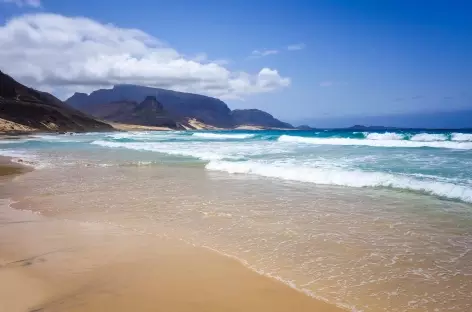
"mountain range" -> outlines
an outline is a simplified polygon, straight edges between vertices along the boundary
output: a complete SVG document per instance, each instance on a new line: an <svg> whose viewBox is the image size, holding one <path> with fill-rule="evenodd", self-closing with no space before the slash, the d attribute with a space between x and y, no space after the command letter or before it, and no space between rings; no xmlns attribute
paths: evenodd
<svg viewBox="0 0 472 312"><path fill-rule="evenodd" d="M76 93L65 102L77 109L101 119L117 122L169 127L174 128L193 128L188 120L196 120L203 124L213 127L230 129L245 126L252 126L264 128L294 128L290 124L280 121L268 113L257 109L231 110L222 100L202 95L134 85L117 85L110 89L101 89L94 91L88 95L84 93ZM149 113L160 118L149 118Z"/></svg>
<svg viewBox="0 0 472 312"><path fill-rule="evenodd" d="M50 94L30 88L18 82L8 75L0 71L0 132L19 132L50 131L61 132L110 131L114 130L110 123L117 127L129 129L129 125L146 126L151 128L160 127L167 129L232 129L240 127L269 128L294 128L290 124L282 122L266 112L257 109L231 110L222 100L202 95L134 85L118 85L110 89L101 89L94 91L89 95L82 93L76 93L64 102Z"/></svg>

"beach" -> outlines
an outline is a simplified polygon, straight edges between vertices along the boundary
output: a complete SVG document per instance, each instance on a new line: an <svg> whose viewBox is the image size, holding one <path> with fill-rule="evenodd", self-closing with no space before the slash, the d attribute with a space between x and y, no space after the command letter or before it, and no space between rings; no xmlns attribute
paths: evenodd
<svg viewBox="0 0 472 312"><path fill-rule="evenodd" d="M15 187L10 187L12 177L2 176L2 197L0 208L0 311L208 311L343 311L336 307L314 299L284 284L249 270L238 261L200 247L196 247L176 239L161 237L143 230L109 223L67 219L53 213L42 197L28 192L35 183L29 184L22 190L17 190L34 172L27 173L23 172L22 176L14 175ZM21 174L21 166L9 163L4 157L0 166L2 173ZM22 209L21 199L13 207L7 197L13 197L26 199L28 209Z"/></svg>
<svg viewBox="0 0 472 312"><path fill-rule="evenodd" d="M58 135L38 134L0 141L0 154L10 156L17 169L26 164L30 169L25 173L4 166L3 172L15 170L17 174L3 177L1 193L3 200L0 250L4 280L16 279L2 286L8 303L27 305L30 312L35 309L75 311L131 310L134 305L141 310L191 310L270 311L302 310L319 311L436 311L467 311L472 305L469 294L472 290L472 260L470 159L471 137L469 133L390 133L316 132L269 130L214 131L144 131ZM28 299L17 300L14 293L29 293Z"/></svg>

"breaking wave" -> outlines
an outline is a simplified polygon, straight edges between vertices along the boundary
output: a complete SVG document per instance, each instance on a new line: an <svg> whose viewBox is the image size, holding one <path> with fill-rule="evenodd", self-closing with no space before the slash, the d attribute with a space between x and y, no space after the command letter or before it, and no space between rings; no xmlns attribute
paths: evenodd
<svg viewBox="0 0 472 312"><path fill-rule="evenodd" d="M95 141L90 144L106 147L113 148L122 148L140 151L147 151L179 156L191 157L207 161L216 160L225 160L223 159L239 160L244 159L244 157L228 155L224 153L219 153L214 150L209 149L195 148L184 148L181 146L172 147L172 145L165 145L161 143L157 142L133 143L112 142L108 141L100 140Z"/></svg>
<svg viewBox="0 0 472 312"><path fill-rule="evenodd" d="M246 139L253 138L256 136L253 134L235 134L207 133L193 133L192 136L195 137L200 138L217 140L224 139Z"/></svg>
<svg viewBox="0 0 472 312"><path fill-rule="evenodd" d="M336 138L332 137L326 138L306 137L286 135L282 135L278 138L278 142L298 143L322 145L368 146L375 147L393 147L412 148L429 147L436 148L459 149L468 150L472 149L472 142L444 141L445 140L437 141L426 141L425 138L431 139L431 137L420 136L415 140L400 139L400 135L382 134L377 134L371 133L364 139L342 138ZM372 139L373 136L376 139Z"/></svg>
<svg viewBox="0 0 472 312"><path fill-rule="evenodd" d="M400 140L404 139L404 135L403 135L399 133L391 132L387 132L385 133L363 133L366 138L366 139L373 140Z"/></svg>
<svg viewBox="0 0 472 312"><path fill-rule="evenodd" d="M382 187L414 191L436 196L468 202L472 202L472 189L465 186L431 180L422 180L412 177L398 175L380 172L367 172L356 170L347 170L316 168L288 165L265 164L247 161L243 162L211 161L206 165L206 169L216 171L222 171L234 174L249 174L292 181L297 181L318 184L343 186L354 187Z"/></svg>
<svg viewBox="0 0 472 312"><path fill-rule="evenodd" d="M472 141L472 134L468 133L452 133L451 136L451 140L454 141Z"/></svg>

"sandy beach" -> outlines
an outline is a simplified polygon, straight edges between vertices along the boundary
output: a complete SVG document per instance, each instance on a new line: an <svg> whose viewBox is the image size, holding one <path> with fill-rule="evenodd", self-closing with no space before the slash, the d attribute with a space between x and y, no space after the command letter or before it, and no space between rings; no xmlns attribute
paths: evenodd
<svg viewBox="0 0 472 312"><path fill-rule="evenodd" d="M1 178L0 227L0 311L16 312L51 311L271 311L342 311L336 307L314 299L275 280L258 274L248 269L237 261L200 247L194 247L180 241L159 237L153 234L116 225L97 222L83 222L40 213L44 207L36 205L34 211L14 209L7 198L14 192L21 193L23 198L30 198L35 194L28 194L28 187L23 193L7 187L12 177L5 174L22 174L21 179L28 179L27 169L2 157L0 165Z"/></svg>

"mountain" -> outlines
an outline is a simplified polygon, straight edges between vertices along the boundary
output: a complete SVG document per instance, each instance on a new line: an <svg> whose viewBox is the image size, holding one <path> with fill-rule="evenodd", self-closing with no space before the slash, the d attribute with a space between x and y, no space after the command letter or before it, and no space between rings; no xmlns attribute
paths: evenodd
<svg viewBox="0 0 472 312"><path fill-rule="evenodd" d="M293 128L293 126L287 123L281 121L275 118L270 114L266 112L256 109L244 109L242 110L238 109L232 111L231 115L233 119L234 124L238 126L242 125L259 126L267 128Z"/></svg>
<svg viewBox="0 0 472 312"><path fill-rule="evenodd" d="M89 116L69 106L50 94L27 87L19 83L9 76L0 71L0 119L4 119L2 123L8 127L2 127L3 131L22 129L46 131L73 131L77 132L90 131L109 131L114 129L109 125L96 120Z"/></svg>
<svg viewBox="0 0 472 312"><path fill-rule="evenodd" d="M314 130L317 128L313 128L307 125L299 125L301 126L297 126L296 129L298 130L302 130L307 131Z"/></svg>
<svg viewBox="0 0 472 312"><path fill-rule="evenodd" d="M289 124L281 122L269 114L259 110L238 110L232 111L222 100L202 95L134 85L117 85L110 89L101 89L94 91L89 95L82 93L76 93L65 102L82 111L103 119L124 122L123 118L127 114L133 114L136 106L144 99L153 96L156 101L162 105L163 111L156 114L173 120L178 128L178 124L188 125L188 120L192 119L207 125L222 128L233 128L238 126L250 124L265 127L284 127L293 128ZM150 121L145 114L136 114L132 122L142 125L149 125Z"/></svg>
<svg viewBox="0 0 472 312"><path fill-rule="evenodd" d="M90 105L87 112L96 117L105 120L127 124L137 124L147 126L167 127L176 129L178 128L182 128L176 120L169 115L161 103L157 100L155 96L148 96L140 103L133 101L120 101L112 102L102 105Z"/></svg>

